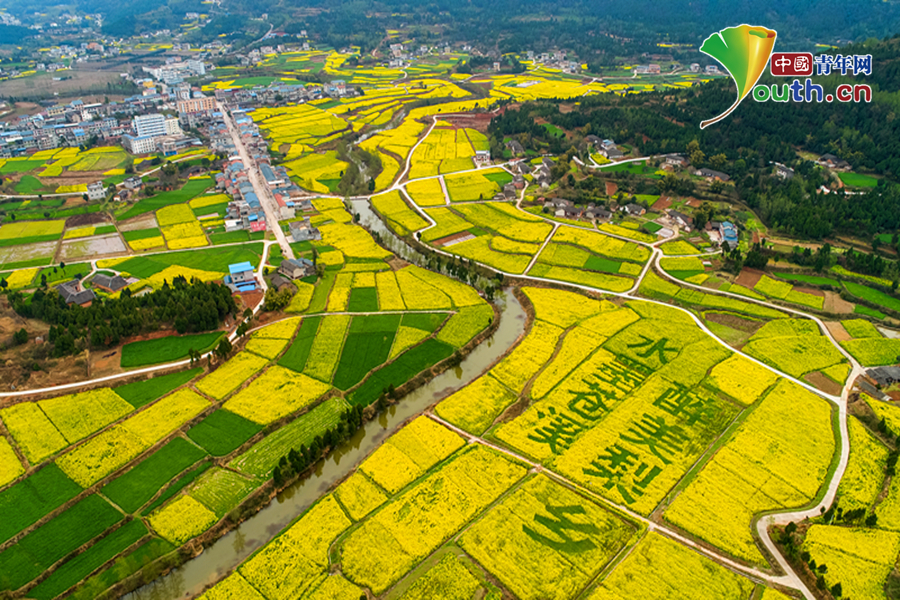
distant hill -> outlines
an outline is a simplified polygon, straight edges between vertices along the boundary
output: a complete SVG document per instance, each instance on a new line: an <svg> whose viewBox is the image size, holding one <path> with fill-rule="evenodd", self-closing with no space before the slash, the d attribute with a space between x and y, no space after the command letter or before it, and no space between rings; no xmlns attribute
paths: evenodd
<svg viewBox="0 0 900 600"><path fill-rule="evenodd" d="M869 37L884 37L895 34L900 23L900 3L877 0L757 0L748 3L729 0L681 0L663 3L656 0L480 0L435 0L427 3L416 0L256 0L227 0L221 10L197 0L171 0L149 3L142 0L66 0L88 12L104 14L106 31L118 35L164 28L178 29L186 12L258 16L265 12L276 27L307 30L319 40L377 43L386 28L401 25L442 25L444 39L496 40L502 50L522 50L526 48L569 47L603 48L611 43L627 43L627 38L658 41L662 34L674 42L698 44L709 34L726 26L747 22L778 29L781 48L804 48L816 43L861 41ZM58 0L8 0L10 12L30 12L63 3ZM223 19L218 26L231 29L235 20ZM613 39L600 33L615 34Z"/></svg>

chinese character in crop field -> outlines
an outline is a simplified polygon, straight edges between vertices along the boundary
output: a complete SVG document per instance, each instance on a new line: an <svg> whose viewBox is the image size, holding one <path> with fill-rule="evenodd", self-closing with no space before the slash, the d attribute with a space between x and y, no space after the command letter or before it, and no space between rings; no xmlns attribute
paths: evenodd
<svg viewBox="0 0 900 600"><path fill-rule="evenodd" d="M558 411L552 406L545 411L538 411L537 415L542 421L546 420L546 424L538 427L526 437L534 442L548 444L553 454L560 454L562 450L568 449L575 440L577 436L585 430L585 426L567 414Z"/></svg>
<svg viewBox="0 0 900 600"><path fill-rule="evenodd" d="M630 392L638 385L643 382L644 378L641 373L633 369L630 369L618 361L613 361L602 365L595 374L595 378L612 386L625 394Z"/></svg>
<svg viewBox="0 0 900 600"><path fill-rule="evenodd" d="M548 504L544 508L550 513L550 517L539 514L534 514L534 521L554 534L554 538L547 536L523 524L523 531L534 540L558 551L575 552L583 552L596 548L594 542L588 537L573 534L585 534L590 535L600 533L599 527L591 523L582 523L574 521L569 515L586 515L584 507L578 505L554 507Z"/></svg>
<svg viewBox="0 0 900 600"><path fill-rule="evenodd" d="M666 353L673 352L677 355L678 351L677 347L671 348L667 346L668 338L663 338L657 341L645 336L639 334L643 341L628 345L628 349L647 349L642 353L636 353L638 357L644 358L648 358L657 353L660 364L668 364L668 359Z"/></svg>
<svg viewBox="0 0 900 600"><path fill-rule="evenodd" d="M680 419L690 426L699 423L707 423L718 413L718 409L713 402L706 398L702 398L689 390L684 386L676 384L676 387L667 389L652 404L670 415Z"/></svg>
<svg viewBox="0 0 900 600"><path fill-rule="evenodd" d="M689 439L681 427L667 424L664 417L654 417L645 413L641 421L631 426L626 434L620 436L620 440L639 446L644 446L666 465L670 464L670 459L665 454L673 455L677 452L682 451L684 443Z"/></svg>
<svg viewBox="0 0 900 600"><path fill-rule="evenodd" d="M600 382L584 380L583 383L587 384L589 390L583 391L570 390L574 397L567 404L568 408L577 416L588 421L595 421L601 418L606 413L610 411L610 407L606 402L614 403L619 399L613 391L605 389Z"/></svg>
<svg viewBox="0 0 900 600"><path fill-rule="evenodd" d="M597 458L590 463L590 467L582 469L583 474L605 480L603 487L608 490L615 487L626 504L633 504L637 498L643 495L646 488L662 471L660 467L656 466L651 467L645 462L638 463L639 456L617 444L615 444L601 453Z"/></svg>

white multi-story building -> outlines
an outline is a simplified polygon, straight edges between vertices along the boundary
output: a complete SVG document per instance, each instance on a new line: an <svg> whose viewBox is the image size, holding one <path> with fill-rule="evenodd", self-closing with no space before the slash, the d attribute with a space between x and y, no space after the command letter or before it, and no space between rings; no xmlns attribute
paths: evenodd
<svg viewBox="0 0 900 600"><path fill-rule="evenodd" d="M137 115L133 120L133 125L137 138L148 137L155 137L167 135L167 130L166 117L160 114Z"/></svg>
<svg viewBox="0 0 900 600"><path fill-rule="evenodd" d="M152 153L156 151L157 146L156 141L157 137L123 135L122 138L123 144L128 151L135 155Z"/></svg>
<svg viewBox="0 0 900 600"><path fill-rule="evenodd" d="M182 133L178 118L174 117L167 117L165 120L165 136L181 135Z"/></svg>
<svg viewBox="0 0 900 600"><path fill-rule="evenodd" d="M96 182L87 185L87 193L89 200L93 201L98 200L105 198L106 194L106 189L102 182Z"/></svg>

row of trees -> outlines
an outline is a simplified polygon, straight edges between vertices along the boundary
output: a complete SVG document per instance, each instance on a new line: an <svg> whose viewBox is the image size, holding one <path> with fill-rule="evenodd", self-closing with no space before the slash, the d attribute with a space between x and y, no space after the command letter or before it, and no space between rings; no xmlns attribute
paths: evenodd
<svg viewBox="0 0 900 600"><path fill-rule="evenodd" d="M276 487L280 488L295 476L301 474L310 466L319 460L323 454L341 442L351 437L364 424L364 408L359 405L355 405L343 412L338 423L313 439L308 447L304 444L292 449L282 457L273 472L273 480Z"/></svg>

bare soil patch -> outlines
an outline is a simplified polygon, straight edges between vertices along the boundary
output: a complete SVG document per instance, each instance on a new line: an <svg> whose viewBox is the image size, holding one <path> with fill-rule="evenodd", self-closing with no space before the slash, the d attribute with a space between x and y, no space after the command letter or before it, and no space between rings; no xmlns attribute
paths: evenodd
<svg viewBox="0 0 900 600"><path fill-rule="evenodd" d="M837 342L846 341L852 339L849 334L840 322L836 321L828 321L824 323L826 327Z"/></svg>
<svg viewBox="0 0 900 600"><path fill-rule="evenodd" d="M672 204L672 199L667 196L660 196L658 200L652 205L651 210L656 211L662 211L669 208Z"/></svg>
<svg viewBox="0 0 900 600"><path fill-rule="evenodd" d="M71 228L71 227L97 225L108 222L107 214L102 213L89 213L87 214L75 215L66 219L66 227Z"/></svg>
<svg viewBox="0 0 900 600"><path fill-rule="evenodd" d="M606 181L606 195L611 196L615 195L618 189L617 183Z"/></svg>
<svg viewBox="0 0 900 600"><path fill-rule="evenodd" d="M825 300L823 308L825 312L836 314L848 314L853 313L854 308L854 304L843 299L838 293L830 291L825 291L824 294Z"/></svg>
<svg viewBox="0 0 900 600"><path fill-rule="evenodd" d="M394 256L387 261L392 270L393 271L397 271L402 269L410 265L408 262L396 256Z"/></svg>
<svg viewBox="0 0 900 600"><path fill-rule="evenodd" d="M754 333L762 326L761 322L754 321L742 318L736 315L712 312L704 313L704 318L710 321L736 329L748 333Z"/></svg>
<svg viewBox="0 0 900 600"><path fill-rule="evenodd" d="M67 261L84 257L93 257L125 253L126 249L121 237L117 234L111 234L97 237L82 239L74 239L62 243L59 253L60 258Z"/></svg>
<svg viewBox="0 0 900 600"><path fill-rule="evenodd" d="M118 223L118 226L121 231L131 231L155 228L158 226L154 213L150 213Z"/></svg>
<svg viewBox="0 0 900 600"><path fill-rule="evenodd" d="M840 395L842 391L842 386L829 378L820 372L815 372L803 376L806 381L824 392L834 395Z"/></svg>
<svg viewBox="0 0 900 600"><path fill-rule="evenodd" d="M751 290L755 286L764 274L763 272L752 269L748 269L744 268L737 278L736 283Z"/></svg>

